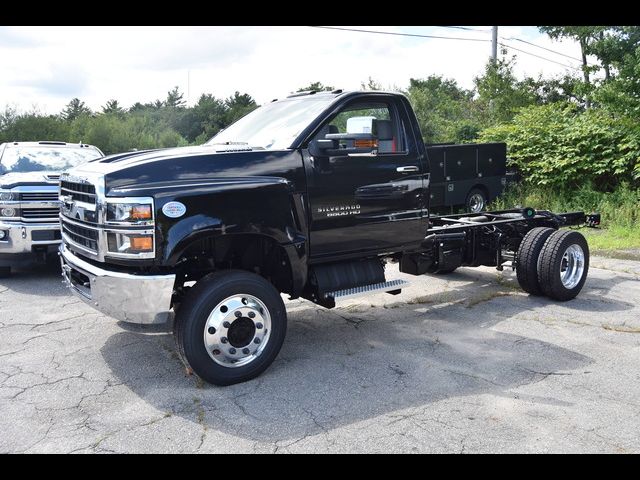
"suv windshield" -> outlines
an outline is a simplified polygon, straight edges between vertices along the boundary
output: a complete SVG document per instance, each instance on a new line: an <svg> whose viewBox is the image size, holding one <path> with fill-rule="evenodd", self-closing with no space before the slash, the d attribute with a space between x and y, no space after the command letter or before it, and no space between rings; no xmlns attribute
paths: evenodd
<svg viewBox="0 0 640 480"><path fill-rule="evenodd" d="M86 147L74 146L30 145L18 145L8 144L4 150L0 159L0 174L11 173L22 173L42 171L62 171L89 161L103 156L102 152L95 147L91 146Z"/></svg>
<svg viewBox="0 0 640 480"><path fill-rule="evenodd" d="M255 110L228 127L208 141L205 145L229 145L238 146L245 145L250 148L255 149L275 150L288 149L297 136L336 98L332 95L314 96L294 98L267 104Z"/></svg>

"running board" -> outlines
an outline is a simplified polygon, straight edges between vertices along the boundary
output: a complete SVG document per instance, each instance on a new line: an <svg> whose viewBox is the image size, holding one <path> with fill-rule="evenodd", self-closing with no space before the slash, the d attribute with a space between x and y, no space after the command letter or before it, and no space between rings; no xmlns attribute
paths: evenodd
<svg viewBox="0 0 640 480"><path fill-rule="evenodd" d="M346 289L326 293L325 297L334 301L359 296L383 292L387 292L393 294L399 294L402 288L409 286L411 283L405 280L398 279L390 281Z"/></svg>

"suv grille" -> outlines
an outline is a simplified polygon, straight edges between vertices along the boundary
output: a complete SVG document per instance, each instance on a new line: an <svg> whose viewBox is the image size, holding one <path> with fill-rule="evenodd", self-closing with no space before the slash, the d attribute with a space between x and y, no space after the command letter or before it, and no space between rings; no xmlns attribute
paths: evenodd
<svg viewBox="0 0 640 480"><path fill-rule="evenodd" d="M70 196L73 201L82 202L95 205L96 203L96 197L95 186L90 184L71 182L62 180L60 185L61 195L64 196Z"/></svg>
<svg viewBox="0 0 640 480"><path fill-rule="evenodd" d="M23 202L42 202L59 201L59 194L56 192L42 192L38 193L20 193L20 200Z"/></svg>
<svg viewBox="0 0 640 480"><path fill-rule="evenodd" d="M60 211L59 208L43 208L41 209L22 209L22 217L25 219L58 219Z"/></svg>

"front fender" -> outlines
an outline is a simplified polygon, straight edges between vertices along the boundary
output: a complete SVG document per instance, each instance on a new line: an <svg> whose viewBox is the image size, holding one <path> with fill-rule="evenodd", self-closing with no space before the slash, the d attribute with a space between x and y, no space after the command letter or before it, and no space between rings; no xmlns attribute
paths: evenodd
<svg viewBox="0 0 640 480"><path fill-rule="evenodd" d="M288 180L278 177L253 177L204 182L200 184L191 183L180 186L175 186L165 191L159 191L154 194L155 201L157 229L157 261L164 266L173 266L187 247L199 238L235 234L255 234L267 236L282 246L305 243L306 237L299 226L292 208L293 188ZM163 212L163 206L170 202L179 202L185 205L186 211L180 218L169 218Z"/></svg>

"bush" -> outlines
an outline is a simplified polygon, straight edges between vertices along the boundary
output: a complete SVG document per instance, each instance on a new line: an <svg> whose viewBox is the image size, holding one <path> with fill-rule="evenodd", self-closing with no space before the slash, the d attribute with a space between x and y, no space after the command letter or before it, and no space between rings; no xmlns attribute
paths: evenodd
<svg viewBox="0 0 640 480"><path fill-rule="evenodd" d="M563 102L552 104L526 107L519 112L511 123L485 129L480 136L480 141L502 141L507 143L510 165L518 169L527 181L536 185L565 186L578 188L586 184L591 184L598 190L604 191L612 189L621 182L640 178L640 128L628 118L616 116L610 112L599 109L580 110L577 106Z"/></svg>
<svg viewBox="0 0 640 480"><path fill-rule="evenodd" d="M538 186L523 184L515 185L507 189L503 195L495 200L491 206L492 209L508 209L518 207L530 207L548 210L558 213L574 211L597 212L602 213L602 226L609 227L636 228L640 223L640 189L634 189L627 183L623 183L613 191L607 193L595 190L587 184L576 189L560 188L549 186Z"/></svg>

